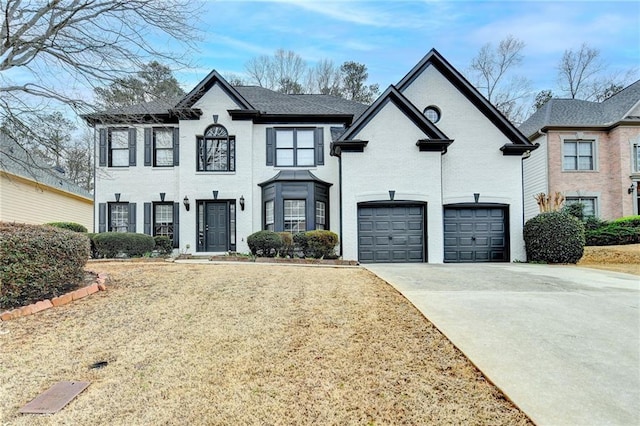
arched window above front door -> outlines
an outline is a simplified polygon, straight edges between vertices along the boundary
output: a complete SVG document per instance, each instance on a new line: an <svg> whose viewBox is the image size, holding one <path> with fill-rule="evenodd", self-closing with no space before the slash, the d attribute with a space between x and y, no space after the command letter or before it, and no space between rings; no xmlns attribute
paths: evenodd
<svg viewBox="0 0 640 426"><path fill-rule="evenodd" d="M206 128L203 136L197 136L197 143L198 148L197 171L227 172L235 170L235 136L229 136L227 129L223 125L215 124Z"/></svg>

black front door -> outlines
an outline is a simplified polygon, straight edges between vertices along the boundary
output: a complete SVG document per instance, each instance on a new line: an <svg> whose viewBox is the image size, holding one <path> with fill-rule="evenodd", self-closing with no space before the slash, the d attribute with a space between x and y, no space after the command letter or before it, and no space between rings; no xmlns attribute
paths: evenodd
<svg viewBox="0 0 640 426"><path fill-rule="evenodd" d="M228 226L228 214L227 203L218 203L212 202L205 204L205 251L210 252L223 252L229 250L228 241L229 243Z"/></svg>

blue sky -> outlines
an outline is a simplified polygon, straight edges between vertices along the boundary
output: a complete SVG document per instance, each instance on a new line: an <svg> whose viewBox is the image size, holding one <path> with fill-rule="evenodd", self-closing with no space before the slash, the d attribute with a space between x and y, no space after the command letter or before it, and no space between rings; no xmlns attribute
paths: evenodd
<svg viewBox="0 0 640 426"><path fill-rule="evenodd" d="M379 83L382 90L390 84L396 84L433 46L466 76L471 59L485 42L496 44L509 33L526 42L524 63L517 71L532 80L534 92L555 87L557 65L565 48L578 48L584 42L599 49L611 72L624 72L640 65L640 1L399 1L265 1L219 0L205 2L199 25L204 34L192 59L195 68L179 71L177 75L188 91L213 68L222 73L243 73L244 64L251 58L263 54L271 55L277 49L293 50L311 64L326 57L338 65L349 59L368 65L370 83ZM640 78L638 70L634 78Z"/></svg>

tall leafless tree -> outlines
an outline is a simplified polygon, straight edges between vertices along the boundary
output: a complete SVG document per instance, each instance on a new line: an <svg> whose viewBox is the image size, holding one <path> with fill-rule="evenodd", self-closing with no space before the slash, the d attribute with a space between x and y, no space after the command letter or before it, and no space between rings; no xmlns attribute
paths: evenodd
<svg viewBox="0 0 640 426"><path fill-rule="evenodd" d="M195 19L198 5L189 0L56 0L43 1L22 0L3 0L0 4L0 121L6 135L17 143L26 139L46 144L46 140L34 130L42 118L40 112L49 113L55 108L65 107L76 113L87 113L93 110L90 93L94 87L106 85L133 74L152 58L166 63L184 65L186 56L196 36L192 23ZM177 51L167 51L157 48L178 43ZM24 137L15 137L8 129L20 129Z"/></svg>
<svg viewBox="0 0 640 426"><path fill-rule="evenodd" d="M514 75L514 70L522 64L523 56L522 52L525 46L524 42L509 34L495 47L489 43L483 45L478 53L472 60L470 68L474 79L476 88L480 90L487 99L511 121L521 121L525 112L524 99L529 96L530 88L530 81L522 76Z"/></svg>
<svg viewBox="0 0 640 426"><path fill-rule="evenodd" d="M587 43L583 43L578 50L569 49L565 50L558 66L558 84L561 91L572 99L579 99L590 100L593 96L593 85L598 75L606 69L606 65L600 56L600 50L590 47Z"/></svg>

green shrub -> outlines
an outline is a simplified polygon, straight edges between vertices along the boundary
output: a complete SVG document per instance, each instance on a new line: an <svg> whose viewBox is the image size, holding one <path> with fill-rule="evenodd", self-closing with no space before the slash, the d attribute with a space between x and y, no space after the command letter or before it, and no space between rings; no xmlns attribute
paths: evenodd
<svg viewBox="0 0 640 426"><path fill-rule="evenodd" d="M86 227L80 224L72 222L54 222L50 223L47 223L46 225L69 230L82 233L87 233L88 231Z"/></svg>
<svg viewBox="0 0 640 426"><path fill-rule="evenodd" d="M584 226L581 221L572 216L562 212L547 212L542 213L527 221L524 227L524 236L527 258L531 262L562 263L577 263L583 255L585 242L585 235Z"/></svg>
<svg viewBox="0 0 640 426"><path fill-rule="evenodd" d="M625 227L638 228L640 228L640 215L635 215L637 216L630 216L619 218L613 221L612 223Z"/></svg>
<svg viewBox="0 0 640 426"><path fill-rule="evenodd" d="M171 240L166 236L155 236L154 239L155 244L154 248L160 254L166 255L172 253L173 249L173 244Z"/></svg>
<svg viewBox="0 0 640 426"><path fill-rule="evenodd" d="M339 241L337 234L327 230L314 230L294 235L294 240L300 243L299 249L303 252L305 257L314 258L336 258L335 248Z"/></svg>
<svg viewBox="0 0 640 426"><path fill-rule="evenodd" d="M585 231L594 230L605 226L609 223L608 222L597 217L593 216L586 217L583 222L585 227Z"/></svg>
<svg viewBox="0 0 640 426"><path fill-rule="evenodd" d="M574 217L583 222L585 218L584 215L584 203L576 203L566 204L562 207L561 211Z"/></svg>
<svg viewBox="0 0 640 426"><path fill-rule="evenodd" d="M0 222L0 307L7 308L19 306L54 297L80 286L84 278L84 267L89 255L89 240L86 235L59 228L48 226L4 223Z"/></svg>
<svg viewBox="0 0 640 426"><path fill-rule="evenodd" d="M615 222L606 223L602 226L595 229L590 229L586 231L586 245L593 246L620 245L640 243L640 227L636 227L628 226L629 222L623 222L619 223Z"/></svg>
<svg viewBox="0 0 640 426"><path fill-rule="evenodd" d="M305 254L308 250L308 236L306 232L301 232L293 235L294 251L302 256L306 256Z"/></svg>
<svg viewBox="0 0 640 426"><path fill-rule="evenodd" d="M247 238L247 242L252 254L257 256L272 257L276 256L279 252L283 245L282 237L277 233L272 231L268 231L259 231L248 236Z"/></svg>
<svg viewBox="0 0 640 426"><path fill-rule="evenodd" d="M288 232L278 232L282 240L282 246L278 254L282 257L293 257L294 253L294 244L292 234Z"/></svg>
<svg viewBox="0 0 640 426"><path fill-rule="evenodd" d="M154 238L150 235L134 233L127 233L107 232L94 235L92 240L95 245L97 257L102 258L113 258L121 254L131 257L139 257L154 250L155 244Z"/></svg>

